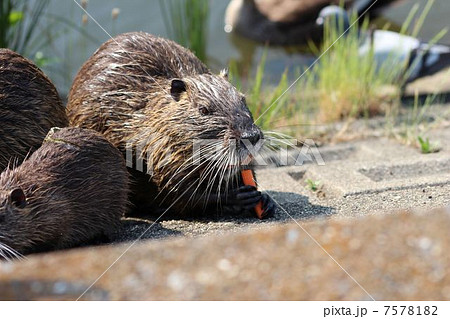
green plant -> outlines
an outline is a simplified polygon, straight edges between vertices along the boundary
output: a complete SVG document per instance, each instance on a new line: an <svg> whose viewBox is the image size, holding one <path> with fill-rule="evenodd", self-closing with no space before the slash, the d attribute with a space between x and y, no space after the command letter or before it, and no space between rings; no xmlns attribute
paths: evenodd
<svg viewBox="0 0 450 319"><path fill-rule="evenodd" d="M230 82L234 84L239 90L246 89L242 87L244 82L247 84L248 88L246 88L247 93L247 105L252 113L255 120L261 128L265 130L272 128L273 122L283 118L287 115L292 102L288 95L281 94L288 89L289 84L288 81L288 70L284 71L277 85L268 87L268 85L264 83L265 77L265 69L267 54L267 50L265 50L257 66L255 76L249 75L249 78L244 80L238 75L238 67L235 62L230 62L229 69L229 76ZM269 104L273 106L268 108Z"/></svg>
<svg viewBox="0 0 450 319"><path fill-rule="evenodd" d="M36 36L37 26L42 19L43 13L49 4L49 0L34 1L18 0L2 0L0 7L0 47L5 47L22 54L32 56L37 50L37 48L42 40Z"/></svg>
<svg viewBox="0 0 450 319"><path fill-rule="evenodd" d="M406 104L403 108L389 114L386 114L386 122L385 127L387 135L395 138L404 144L418 146L418 137L424 135L431 129L440 125L448 119L449 113L439 109L439 105L445 104L440 94L445 86L439 86L439 85L434 88L434 93L426 95L425 99L421 99L417 88L414 92L414 99L412 105ZM450 74L450 69L445 73L444 77L448 77ZM438 147L434 147L433 150L438 151Z"/></svg>
<svg viewBox="0 0 450 319"><path fill-rule="evenodd" d="M206 50L207 46L209 11L209 0L160 0L160 5L164 22L170 37L183 46L187 47L193 51L199 59L205 62L207 61L207 57Z"/></svg>
<svg viewBox="0 0 450 319"><path fill-rule="evenodd" d="M429 140L429 138L424 139L420 136L418 136L417 140L418 140L421 152L421 153L426 154L437 152L439 151L439 148L431 143Z"/></svg>
<svg viewBox="0 0 450 319"><path fill-rule="evenodd" d="M356 23L349 29L346 35L341 37L341 29L338 23L331 21L325 24L324 39L320 49L312 47L321 58L319 62L299 81L299 86L303 86L304 95L300 101L313 106L317 113L318 122L327 122L363 116L367 117L381 113L388 107L398 102L400 95L400 89L386 89L386 87L398 86L398 76L404 72L404 66L389 59L377 64L372 49L367 55L360 55L359 50L362 41L360 35L369 31L369 21L367 18L360 26ZM355 14L351 18L351 23L356 22L356 18Z"/></svg>
<svg viewBox="0 0 450 319"><path fill-rule="evenodd" d="M431 151L431 146L428 138L425 139L425 140L420 136L418 136L418 140L420 145L421 151L424 154L430 153Z"/></svg>
<svg viewBox="0 0 450 319"><path fill-rule="evenodd" d="M311 179L306 179L307 186L306 187L312 191L315 192L318 190L321 183L320 181L315 181Z"/></svg>
<svg viewBox="0 0 450 319"><path fill-rule="evenodd" d="M318 115L318 122L331 122L342 119L346 120L362 116L367 117L378 114L397 115L402 91L412 70L417 66L414 62L408 69L408 63L406 59L402 62L396 57L394 52L382 61L377 61L374 57L373 47L366 56L359 54L359 48L364 38L359 35L368 33L370 23L368 19L364 20L360 26L356 22L357 16L353 15L350 20L351 27L345 36L341 37L343 21L329 21L325 25L324 40L320 49L312 47L321 58L317 65L305 75L300 83L306 93L302 102L314 106ZM430 0L425 6L418 17L419 7L418 3L413 7L401 28L400 33L405 34L411 29L411 36L416 37L421 29L432 5L435 0ZM430 45L435 44L448 31L444 28L429 41ZM414 26L411 21L415 21Z"/></svg>

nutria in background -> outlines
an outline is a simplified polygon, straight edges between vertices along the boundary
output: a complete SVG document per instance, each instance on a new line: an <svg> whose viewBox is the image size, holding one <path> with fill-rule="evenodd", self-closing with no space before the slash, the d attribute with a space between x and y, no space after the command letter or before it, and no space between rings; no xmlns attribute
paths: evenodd
<svg viewBox="0 0 450 319"><path fill-rule="evenodd" d="M124 160L120 152L102 136L95 131L76 128L51 129L40 148L16 168L7 168L0 176L0 258L12 258L17 255L76 246L110 236L114 233L128 207L128 174Z"/></svg>
<svg viewBox="0 0 450 319"><path fill-rule="evenodd" d="M55 126L62 127L67 126L68 122L62 102L54 86L44 73L31 61L8 49L0 49L0 171L4 170L10 163L19 163L31 152L38 149L50 128Z"/></svg>
<svg viewBox="0 0 450 319"><path fill-rule="evenodd" d="M102 133L129 158L133 152L148 165L140 173L138 164L131 172L134 176L133 201L137 206L153 212L171 207L178 213L227 209L251 212L257 203L262 199L267 217L273 213L274 205L268 196L249 186L244 186L240 177L241 163L249 153L243 145L244 140L255 145L262 137L262 132L255 124L246 103L244 95L237 91L228 81L225 73L218 75L212 74L205 65L188 50L171 41L141 32L134 32L120 35L104 43L82 67L75 79L69 94L67 112L71 125L97 130ZM194 164L193 157L193 142L199 140L210 140L212 145L205 147L205 156Z"/></svg>

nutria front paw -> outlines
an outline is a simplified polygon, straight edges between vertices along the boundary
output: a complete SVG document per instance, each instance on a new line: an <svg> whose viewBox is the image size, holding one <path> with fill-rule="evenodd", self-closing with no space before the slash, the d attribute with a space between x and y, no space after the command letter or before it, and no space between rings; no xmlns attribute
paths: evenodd
<svg viewBox="0 0 450 319"><path fill-rule="evenodd" d="M267 194L263 194L254 187L255 186L246 185L238 188L230 193L226 201L225 207L227 211L241 212L250 211L254 215L254 208L261 200L264 212L262 216L263 219L268 218L273 216L276 208L276 204Z"/></svg>
<svg viewBox="0 0 450 319"><path fill-rule="evenodd" d="M261 192L257 190L254 186L249 186L245 185L231 191L228 196L226 202L225 206L236 211L241 211L252 210L256 205L262 198Z"/></svg>

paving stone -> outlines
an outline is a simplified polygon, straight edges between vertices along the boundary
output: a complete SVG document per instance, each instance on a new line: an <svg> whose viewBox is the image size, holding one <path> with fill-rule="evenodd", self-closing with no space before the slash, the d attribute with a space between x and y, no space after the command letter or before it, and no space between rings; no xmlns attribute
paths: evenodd
<svg viewBox="0 0 450 319"><path fill-rule="evenodd" d="M279 168L271 168L257 171L261 189L282 192L290 192L308 197L310 205L318 205L329 208L332 216L343 217L385 213L406 209L422 211L450 205L450 144L450 127L430 131L428 135L432 141L439 142L441 148L441 152L430 154L421 154L418 149L385 138L369 139L319 148L326 165L321 166L311 161L307 161L301 166L287 166ZM308 190L307 179L319 184L319 190L315 192ZM282 197L274 197L291 215L291 209Z"/></svg>
<svg viewBox="0 0 450 319"><path fill-rule="evenodd" d="M278 172L282 174L286 172L295 182L308 179L315 181L321 181L329 194L346 197L354 195L376 193L400 189L419 188L431 185L444 185L450 182L450 154L446 143L439 153L429 154L421 154L417 149L403 145L389 139L371 139L367 140L319 149L325 165L317 165L312 155L309 161L304 161L305 165L298 167L293 160L287 164L293 168ZM275 170L263 173L266 178L270 180L269 174L277 174ZM440 133L441 138L445 139L449 133ZM291 159L302 155L292 153Z"/></svg>
<svg viewBox="0 0 450 319"><path fill-rule="evenodd" d="M305 174L305 178L323 181L324 185L330 193L345 197L354 195L386 192L394 190L444 185L450 183L450 159L446 156L430 157L427 160L415 161L408 160L395 162L395 164L379 162L361 162L357 163L353 162L336 164L322 167L316 166L310 168Z"/></svg>
<svg viewBox="0 0 450 319"><path fill-rule="evenodd" d="M450 254L450 238L447 233L450 226L450 212L441 211L425 214L396 214L343 220L327 219L255 230L189 239L174 239L162 241L142 241L127 251L82 298L89 300L329 300L399 300L450 300ZM129 246L125 244L120 245L77 249L68 251L30 256L26 262L0 263L0 299L62 299L77 299ZM336 264L327 254L328 252L340 265ZM349 277L343 269L349 273L359 284ZM311 238L312 236L322 247L318 246Z"/></svg>

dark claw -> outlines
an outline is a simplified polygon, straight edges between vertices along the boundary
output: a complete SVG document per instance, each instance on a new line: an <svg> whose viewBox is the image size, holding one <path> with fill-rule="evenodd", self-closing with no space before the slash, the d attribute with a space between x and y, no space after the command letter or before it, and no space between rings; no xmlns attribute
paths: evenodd
<svg viewBox="0 0 450 319"><path fill-rule="evenodd" d="M240 201L239 204L240 205L244 207L248 206L253 207L261 200L262 196L263 195L259 194L260 195L253 198L251 198L244 200Z"/></svg>
<svg viewBox="0 0 450 319"><path fill-rule="evenodd" d="M253 186L249 185L242 185L244 186L240 186L238 189L234 190L239 193L244 193L252 191L254 191L257 189Z"/></svg>
<svg viewBox="0 0 450 319"><path fill-rule="evenodd" d="M276 210L277 205L276 204L271 198L270 196L266 194L262 194L263 210L263 215L262 217L263 219L273 217Z"/></svg>
<svg viewBox="0 0 450 319"><path fill-rule="evenodd" d="M244 201L248 199L256 198L260 199L261 195L261 192L256 190L253 191L245 193L238 193L236 196L237 199L241 201Z"/></svg>

